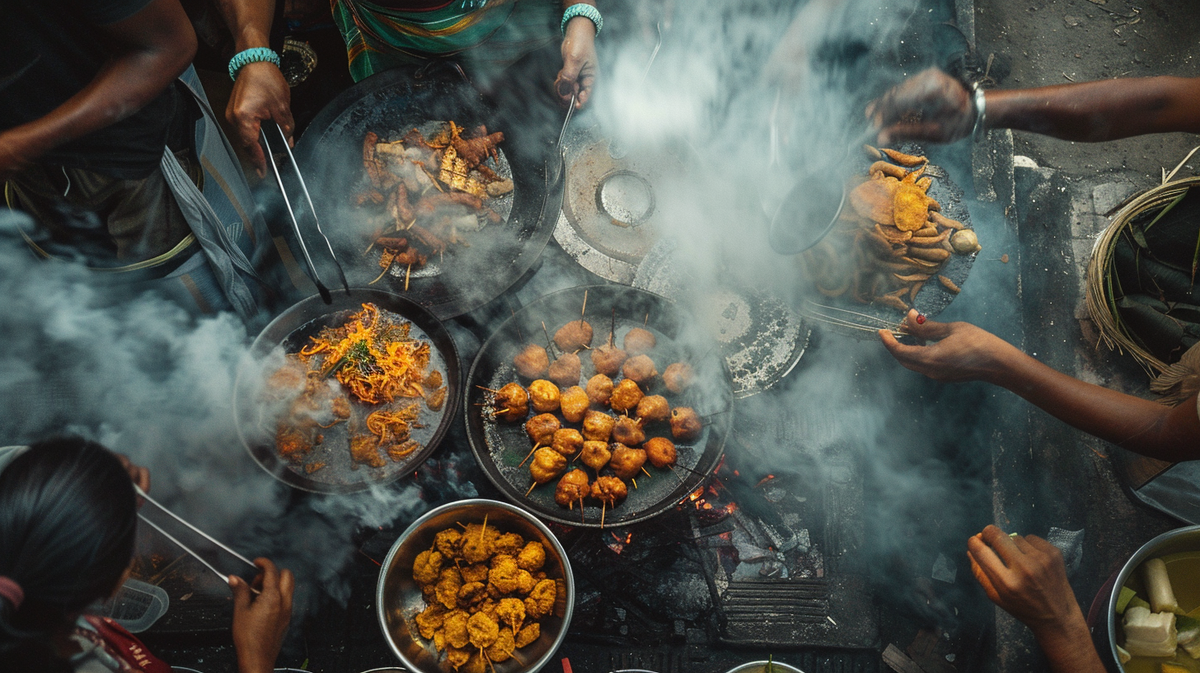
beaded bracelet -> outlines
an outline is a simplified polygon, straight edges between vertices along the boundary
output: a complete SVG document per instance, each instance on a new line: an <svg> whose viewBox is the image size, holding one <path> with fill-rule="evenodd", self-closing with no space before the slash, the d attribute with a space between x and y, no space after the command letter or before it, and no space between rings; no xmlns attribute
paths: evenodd
<svg viewBox="0 0 1200 673"><path fill-rule="evenodd" d="M590 20L594 24L596 36L600 33L603 24L603 20L599 11L595 6L585 3L577 3L570 6L564 11L561 26L561 30L564 35L568 22L573 18L577 16L581 16Z"/></svg>
<svg viewBox="0 0 1200 673"><path fill-rule="evenodd" d="M278 67L280 64L280 59L277 53L269 48L261 47L257 47L244 50L238 53L230 60L228 68L231 79L236 81L237 75L241 68L251 63L258 62L270 62Z"/></svg>

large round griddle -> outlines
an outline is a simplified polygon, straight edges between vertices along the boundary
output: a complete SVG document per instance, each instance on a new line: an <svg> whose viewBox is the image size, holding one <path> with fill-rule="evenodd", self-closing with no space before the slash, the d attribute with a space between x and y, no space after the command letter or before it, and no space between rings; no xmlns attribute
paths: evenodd
<svg viewBox="0 0 1200 673"><path fill-rule="evenodd" d="M332 304L325 304L319 296L312 296L292 306L270 323L255 340L251 348L251 359L240 369L235 386L235 420L239 435L247 451L263 469L288 485L307 491L325 493L348 493L395 481L422 463L438 446L454 418L461 395L461 368L455 343L445 328L433 315L410 300L381 290L353 288L350 295L335 292ZM297 352L325 326L341 326L353 314L361 310L363 303L371 303L412 323L411 336L431 342L430 369L441 371L447 390L447 400L440 411L432 412L422 403L418 422L426 427L413 429L411 437L423 446L399 462L389 460L385 466L377 468L353 463L349 451L351 422L343 422L321 431L325 438L306 458L305 463L324 462L326 466L310 474L302 466L280 458L275 447L274 436L279 409L264 403L262 383L283 361L281 354ZM385 405L366 405L351 398L354 419L360 421L355 433L367 432L360 422L366 414Z"/></svg>
<svg viewBox="0 0 1200 673"><path fill-rule="evenodd" d="M362 142L367 131L374 132L383 140L397 140L412 128L428 128L432 122L453 121L470 130L480 125L505 134L500 165L489 165L503 176L510 172L515 186L509 202L497 209L506 220L464 235L470 246L450 246L443 258L433 260L423 269L414 269L405 290L405 273L388 273L375 285L410 298L442 320L458 316L501 295L536 262L553 232L562 186L547 186L546 167L549 146L544 135L516 111L490 110L475 89L454 74L431 75L417 79L410 70L402 69L375 74L343 92L319 113L297 144L296 153L324 228L352 285L364 286L381 274L377 254L363 254L370 240L362 235L371 211L351 206L350 197L366 186L362 160ZM310 248L320 249L315 229L304 232Z"/></svg>
<svg viewBox="0 0 1200 673"><path fill-rule="evenodd" d="M582 510L577 504L572 511L557 505L553 499L557 479L526 494L532 482L527 465L519 465L533 446L524 430L524 422L508 423L494 420L486 412L492 397L484 388L496 390L514 380L526 387L531 381L518 377L511 359L528 343L546 344L541 325L543 320L551 333L571 320L579 320L586 290L587 300L586 320L594 326L593 346L607 341L615 307L617 345L631 328L644 326L657 336L657 346L650 354L660 371L674 361L690 362L697 374L696 385L678 396L666 392L658 381L647 394L663 394L673 406L692 406L707 422L702 434L694 443L676 443L679 467L674 470L645 467L654 476L637 478L638 488L629 485L629 498L604 513L604 525L624 525L642 521L668 510L696 489L718 464L732 420L732 393L727 371L714 345L704 332L669 300L651 293L627 287L606 285L567 289L545 296L515 314L483 345L469 373L465 399L465 421L471 448L484 473L511 501L542 518L573 526L600 527L601 505L590 500ZM647 426L647 437L671 435L666 423ZM581 387L596 372L585 351ZM596 473L576 462L594 481ZM579 424L564 423L564 427L579 428Z"/></svg>

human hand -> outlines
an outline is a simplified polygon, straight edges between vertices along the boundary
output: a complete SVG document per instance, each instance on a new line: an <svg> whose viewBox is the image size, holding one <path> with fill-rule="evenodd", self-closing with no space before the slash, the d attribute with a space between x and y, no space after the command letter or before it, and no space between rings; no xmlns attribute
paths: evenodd
<svg viewBox="0 0 1200 673"><path fill-rule="evenodd" d="M1009 358L1020 353L1015 347L981 328L964 322L943 323L926 320L915 310L910 310L904 322L904 327L908 334L924 342L933 342L917 346L901 344L888 330L878 330L884 346L904 367L938 381L951 382L982 380L993 382L1006 369Z"/></svg>
<svg viewBox="0 0 1200 673"><path fill-rule="evenodd" d="M599 68L595 43L595 25L587 17L575 16L568 22L561 48L563 65L555 80L555 92L563 105L569 105L572 95L576 96L575 109L582 109L589 100L596 80L599 75Z"/></svg>
<svg viewBox="0 0 1200 673"><path fill-rule="evenodd" d="M272 671L291 617L294 580L292 573L288 570L279 571L271 561L265 558L256 558L255 563L262 571L254 580L261 593L256 597L252 597L250 587L244 580L230 575L229 582L233 594L234 610L232 632L239 665L239 673L268 673Z"/></svg>
<svg viewBox="0 0 1200 673"><path fill-rule="evenodd" d="M150 489L150 474L147 468L134 464L128 457L122 454L114 454L120 462L130 477L133 484L143 492L148 493ZM137 501L139 508L143 503L143 499L139 496Z"/></svg>
<svg viewBox="0 0 1200 673"><path fill-rule="evenodd" d="M968 540L968 554L973 574L991 601L1031 628L1037 635L1049 629L1059 629L1083 617L1067 578L1065 565L1059 550L1044 539L1034 536L1010 536L994 525L990 525Z"/></svg>
<svg viewBox="0 0 1200 673"><path fill-rule="evenodd" d="M6 181L29 166L43 151L36 149L19 127L0 133L0 181Z"/></svg>
<svg viewBox="0 0 1200 673"><path fill-rule="evenodd" d="M291 146L294 123L290 108L290 89L279 68L270 62L255 62L243 66L238 72L226 111L226 118L234 128L239 141L248 154L260 177L265 176L267 166L265 154L259 141L261 124L265 121L273 121L279 125Z"/></svg>
<svg viewBox="0 0 1200 673"><path fill-rule="evenodd" d="M961 82L936 68L929 68L905 80L866 107L866 118L879 129L878 144L885 145L900 140L917 140L937 142L953 142L970 134L974 127L976 114L971 93Z"/></svg>

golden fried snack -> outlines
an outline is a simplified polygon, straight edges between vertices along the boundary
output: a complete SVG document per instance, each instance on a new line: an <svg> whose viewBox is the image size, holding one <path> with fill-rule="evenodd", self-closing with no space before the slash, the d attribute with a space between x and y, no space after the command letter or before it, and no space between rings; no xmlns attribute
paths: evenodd
<svg viewBox="0 0 1200 673"><path fill-rule="evenodd" d="M646 450L620 445L614 445L609 465L618 478L625 479L632 479L640 473L647 459L647 454Z"/></svg>
<svg viewBox="0 0 1200 673"><path fill-rule="evenodd" d="M486 648L484 652L488 659L495 663L500 663L512 658L515 647L514 627L513 631L503 629L499 630L497 639L492 645Z"/></svg>
<svg viewBox="0 0 1200 673"><path fill-rule="evenodd" d="M350 440L350 453L354 462L366 464L372 467L383 467L386 463L379 452L379 437L373 434L353 435Z"/></svg>
<svg viewBox="0 0 1200 673"><path fill-rule="evenodd" d="M460 571L464 581L468 583L475 582L487 583L489 568L485 563L478 563L468 566L462 567Z"/></svg>
<svg viewBox="0 0 1200 673"><path fill-rule="evenodd" d="M560 390L553 382L543 379L538 379L531 383L528 390L532 407L538 414L558 411L560 398Z"/></svg>
<svg viewBox="0 0 1200 673"><path fill-rule="evenodd" d="M555 581L547 579L538 582L525 600L526 615L530 618L535 619L548 615L553 609L557 596L557 589Z"/></svg>
<svg viewBox="0 0 1200 673"><path fill-rule="evenodd" d="M624 500L628 493L627 488L623 481L617 477L601 476L593 483L591 495L594 499L601 501L610 507L614 506L619 502Z"/></svg>
<svg viewBox="0 0 1200 673"><path fill-rule="evenodd" d="M440 531L436 534L434 540L434 545L439 552L446 558L453 558L459 554L461 545L461 540L462 536L459 530L451 528Z"/></svg>
<svg viewBox="0 0 1200 673"><path fill-rule="evenodd" d="M533 622L523 627L517 634L515 638L515 643L517 648L522 648L528 646L540 638L540 624L537 622Z"/></svg>
<svg viewBox="0 0 1200 673"><path fill-rule="evenodd" d="M460 669L461 673L489 673L489 667L488 662L484 655L482 650L475 650L472 654L467 664Z"/></svg>
<svg viewBox="0 0 1200 673"><path fill-rule="evenodd" d="M535 585L537 581L529 571L523 569L519 569L517 575L517 586L516 593L520 595L527 595Z"/></svg>
<svg viewBox="0 0 1200 673"><path fill-rule="evenodd" d="M594 368L598 373L610 376L616 375L629 355L623 350L610 343L606 343L592 350L590 354Z"/></svg>
<svg viewBox="0 0 1200 673"><path fill-rule="evenodd" d="M545 375L550 364L549 357L545 348L531 343L523 349L513 360L514 366L520 376L529 379L535 379Z"/></svg>
<svg viewBox="0 0 1200 673"><path fill-rule="evenodd" d="M486 587L484 583L480 582L466 582L460 588L457 595L458 606L466 609L481 602L486 596Z"/></svg>
<svg viewBox="0 0 1200 673"><path fill-rule="evenodd" d="M491 566L489 570L488 581L490 585L495 587L500 593L511 593L517 590L519 569L515 557L504 555L498 555L491 559Z"/></svg>
<svg viewBox="0 0 1200 673"><path fill-rule="evenodd" d="M517 557L517 562L519 567L530 572L540 570L544 565L546 558L546 552L544 547L540 542L534 541L530 541L525 546Z"/></svg>
<svg viewBox="0 0 1200 673"><path fill-rule="evenodd" d="M586 466L597 472L607 464L611 458L611 453L606 442L596 441L585 441L581 452L580 459Z"/></svg>
<svg viewBox="0 0 1200 673"><path fill-rule="evenodd" d="M504 533L497 537L494 544L494 549L496 554L516 555L525 544L524 538L520 535L516 533Z"/></svg>
<svg viewBox="0 0 1200 673"><path fill-rule="evenodd" d="M469 616L466 611L459 609L455 609L446 615L443 622L443 626L446 642L452 648L464 648L469 644L468 627Z"/></svg>
<svg viewBox="0 0 1200 673"><path fill-rule="evenodd" d="M560 403L560 409L563 416L568 422L576 423L581 422L589 409L590 401L585 390L576 384L562 392Z"/></svg>
<svg viewBox="0 0 1200 673"><path fill-rule="evenodd" d="M566 473L559 481L556 487L555 496L556 503L563 507L571 507L575 503L581 501L590 494L590 485L588 476L583 470L578 468Z"/></svg>
<svg viewBox="0 0 1200 673"><path fill-rule="evenodd" d="M550 365L548 378L561 387L573 386L578 384L582 373L582 367L580 357L574 353L565 353L558 358Z"/></svg>
<svg viewBox="0 0 1200 673"><path fill-rule="evenodd" d="M700 418L691 407L676 407L671 411L670 422L672 434L679 441L692 441L699 437L703 425Z"/></svg>
<svg viewBox="0 0 1200 673"><path fill-rule="evenodd" d="M435 592L436 600L448 609L453 609L457 606L458 592L462 585L461 574L454 568L447 568L442 570L435 588Z"/></svg>
<svg viewBox="0 0 1200 673"><path fill-rule="evenodd" d="M499 620L511 627L514 633L518 631L523 623L525 618L525 612L523 600L516 598L503 598L499 602L496 608L496 615Z"/></svg>
<svg viewBox="0 0 1200 673"><path fill-rule="evenodd" d="M676 362L668 366L664 372L662 378L667 390L674 394L679 394L685 391L692 384L694 377L694 372L689 364Z"/></svg>
<svg viewBox="0 0 1200 673"><path fill-rule="evenodd" d="M513 381L505 385L495 394L495 401L493 407L496 417L507 422L514 422L524 419L528 413L529 395L523 387Z"/></svg>
<svg viewBox="0 0 1200 673"><path fill-rule="evenodd" d="M675 464L677 459L677 452L674 443L667 439L662 437L655 437L648 440L643 444L643 448L646 452L649 462L656 468L662 468L671 466Z"/></svg>
<svg viewBox="0 0 1200 673"><path fill-rule="evenodd" d="M627 380L631 380L640 386L645 387L650 383L659 375L654 362L648 355L643 354L629 358L624 364L621 371Z"/></svg>
<svg viewBox="0 0 1200 673"><path fill-rule="evenodd" d="M542 413L531 418L526 422L525 427L527 434L534 443L543 446L549 446L552 442L554 433L561 428L561 424L557 417L549 413Z"/></svg>
<svg viewBox="0 0 1200 673"><path fill-rule="evenodd" d="M583 436L578 430L571 428L562 428L554 433L551 448L564 456L571 456L581 450L584 440Z"/></svg>
<svg viewBox="0 0 1200 673"><path fill-rule="evenodd" d="M415 619L421 636L426 639L433 639L436 631L442 627L446 613L446 610L438 604L428 604L425 609L418 613Z"/></svg>
<svg viewBox="0 0 1200 673"><path fill-rule="evenodd" d="M557 330L553 339L556 346L563 352L575 352L591 344L593 336L593 328L589 323L583 320L574 320Z"/></svg>
<svg viewBox="0 0 1200 673"><path fill-rule="evenodd" d="M639 402L636 408L636 416L644 422L655 422L664 421L668 419L670 412L670 407L665 397L658 395L650 395L642 398Z"/></svg>
<svg viewBox="0 0 1200 673"><path fill-rule="evenodd" d="M642 328L632 328L625 336L623 342L624 349L629 355L634 356L646 353L652 350L656 344L656 338L652 332Z"/></svg>
<svg viewBox="0 0 1200 673"><path fill-rule="evenodd" d="M413 572L414 580L419 584L428 584L436 582L439 576L443 566L444 558L440 552L433 550L427 550L419 553L414 562Z"/></svg>
<svg viewBox="0 0 1200 673"><path fill-rule="evenodd" d="M586 440L608 443L616 419L607 413L593 410L589 410L584 417L582 434Z"/></svg>
<svg viewBox="0 0 1200 673"><path fill-rule="evenodd" d="M643 393L638 384L627 378L619 382L614 388L610 401L611 408L615 411L620 412L625 412L636 407L643 397Z"/></svg>
<svg viewBox="0 0 1200 673"><path fill-rule="evenodd" d="M538 484L544 484L556 478L564 472L567 462L566 457L549 447L544 447L536 450L530 465L530 473L534 481Z"/></svg>
<svg viewBox="0 0 1200 673"><path fill-rule="evenodd" d="M447 653L447 661L456 671L469 662L472 654L470 650L451 647Z"/></svg>
<svg viewBox="0 0 1200 673"><path fill-rule="evenodd" d="M922 189L914 184L902 183L893 197L894 226L901 231L915 231L924 228L928 219L929 203L929 198Z"/></svg>
<svg viewBox="0 0 1200 673"><path fill-rule="evenodd" d="M586 393L591 404L599 406L605 406L609 404L614 387L612 379L608 376L604 374L596 374L589 379L586 386Z"/></svg>
<svg viewBox="0 0 1200 673"><path fill-rule="evenodd" d="M495 643L499 633L499 624L484 613L480 612L471 616L468 620L468 634L470 644L478 649L486 648Z"/></svg>
<svg viewBox="0 0 1200 673"><path fill-rule="evenodd" d="M494 544L498 536L498 532L494 526L484 527L480 524L468 524L463 532L461 547L463 560L470 564L481 563L489 559L495 553Z"/></svg>
<svg viewBox="0 0 1200 673"><path fill-rule="evenodd" d="M645 433L639 420L626 416L618 418L613 428L612 435L612 439L617 443L628 446L636 446L641 444L645 441L646 437Z"/></svg>

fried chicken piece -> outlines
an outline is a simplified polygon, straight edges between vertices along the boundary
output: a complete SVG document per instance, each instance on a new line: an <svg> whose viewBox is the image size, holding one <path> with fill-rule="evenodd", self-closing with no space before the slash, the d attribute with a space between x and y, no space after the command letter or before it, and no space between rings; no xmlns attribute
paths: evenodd
<svg viewBox="0 0 1200 673"><path fill-rule="evenodd" d="M481 563L492 557L495 552L494 545L495 541L498 537L498 532L493 525L485 528L479 524L468 524L463 532L461 547L463 560L470 564Z"/></svg>
<svg viewBox="0 0 1200 673"><path fill-rule="evenodd" d="M523 648L531 644L540 638L540 624L537 622L533 622L523 627L517 634L514 640L517 648Z"/></svg>
<svg viewBox="0 0 1200 673"><path fill-rule="evenodd" d="M436 533L434 540L434 545L438 551L446 558L454 558L459 555L462 541L462 535L459 530L453 528L449 528Z"/></svg>
<svg viewBox="0 0 1200 673"><path fill-rule="evenodd" d="M594 368L598 373L610 376L616 375L629 355L623 350L610 343L606 343L596 348L591 350L590 354Z"/></svg>
<svg viewBox="0 0 1200 673"><path fill-rule="evenodd" d="M612 379L608 376L604 374L596 374L587 381L586 392L591 405L605 406L609 404L614 387Z"/></svg>
<svg viewBox="0 0 1200 673"><path fill-rule="evenodd" d="M548 378L561 387L575 386L579 383L582 371L582 365L579 356L574 353L565 353L550 364Z"/></svg>
<svg viewBox="0 0 1200 673"><path fill-rule="evenodd" d="M562 392L560 400L560 409L563 416L568 422L577 423L583 420L590 406L590 400L585 390L579 386L575 385Z"/></svg>
<svg viewBox="0 0 1200 673"><path fill-rule="evenodd" d="M486 658L481 650L476 650L471 655L471 657L465 666L461 669L461 673L489 673L489 666Z"/></svg>
<svg viewBox="0 0 1200 673"><path fill-rule="evenodd" d="M472 652L466 649L451 647L448 651L446 660L456 671L459 670L469 662L471 658ZM465 626L464 631L465 634Z"/></svg>
<svg viewBox="0 0 1200 673"><path fill-rule="evenodd" d="M591 344L593 337L593 328L586 320L573 320L557 330L553 338L555 344L562 352L576 352Z"/></svg>
<svg viewBox="0 0 1200 673"><path fill-rule="evenodd" d="M701 433L703 425L700 418L691 407L676 407L671 412L670 423L672 434L676 439L685 442L695 440Z"/></svg>
<svg viewBox="0 0 1200 673"><path fill-rule="evenodd" d="M335 417L336 418L344 420L349 418L351 414L351 406L349 398L343 395L335 398L332 403L332 412Z"/></svg>
<svg viewBox="0 0 1200 673"><path fill-rule="evenodd" d="M464 582L477 582L486 583L488 579L489 568L484 562L463 567L460 571Z"/></svg>
<svg viewBox="0 0 1200 673"><path fill-rule="evenodd" d="M594 410L589 410L584 417L582 434L586 440L603 442L607 443L611 435L611 432L616 420L614 417L606 413Z"/></svg>
<svg viewBox="0 0 1200 673"><path fill-rule="evenodd" d="M546 375L550 362L545 348L531 343L523 349L513 360L514 366L520 376L529 379L535 379Z"/></svg>
<svg viewBox="0 0 1200 673"><path fill-rule="evenodd" d="M590 494L590 485L588 475L581 469L574 469L563 476L559 481L556 487L555 496L556 503L563 507L570 507L573 503L581 501Z"/></svg>
<svg viewBox="0 0 1200 673"><path fill-rule="evenodd" d="M518 582L519 568L515 558L507 555L498 555L492 559L487 581L500 593L512 593L518 589Z"/></svg>
<svg viewBox="0 0 1200 673"><path fill-rule="evenodd" d="M524 538L516 533L505 533L498 536L494 544L495 553L515 556L525 544Z"/></svg>
<svg viewBox="0 0 1200 673"><path fill-rule="evenodd" d="M529 571L522 569L518 571L517 578L517 586L516 593L519 595L528 595L535 585L537 581Z"/></svg>
<svg viewBox="0 0 1200 673"><path fill-rule="evenodd" d="M457 597L459 607L467 608L480 602L486 597L486 585L481 582L467 582L460 587Z"/></svg>
<svg viewBox="0 0 1200 673"><path fill-rule="evenodd" d="M515 639L513 631L501 629L498 633L496 641L490 646L485 649L484 653L490 661L500 663L512 658L515 647Z"/></svg>
<svg viewBox="0 0 1200 673"><path fill-rule="evenodd" d="M612 439L616 442L628 446L635 446L639 445L645 441L646 436L639 420L627 416L623 416L618 418L613 428L612 435Z"/></svg>
<svg viewBox="0 0 1200 673"><path fill-rule="evenodd" d="M634 381L627 378L620 381L614 388L610 401L610 405L613 410L619 412L625 412L631 409L636 409L638 404L644 396L640 387Z"/></svg>
<svg viewBox="0 0 1200 673"><path fill-rule="evenodd" d="M468 626L469 614L465 611L458 608L447 613L443 621L443 628L445 635L447 644L453 648L463 648L467 646L469 641L468 630Z"/></svg>
<svg viewBox="0 0 1200 673"><path fill-rule="evenodd" d="M441 410L445 403L448 394L448 390L445 386L434 390L426 397L426 404L429 410L436 412Z"/></svg>
<svg viewBox="0 0 1200 673"><path fill-rule="evenodd" d="M653 361L648 355L643 354L629 358L624 364L622 368L622 372L627 380L631 380L640 386L645 387L659 374Z"/></svg>
<svg viewBox="0 0 1200 673"><path fill-rule="evenodd" d="M513 381L505 385L495 394L495 401L492 407L497 418L509 422L515 422L525 418L528 413L529 401L529 395L523 387Z"/></svg>
<svg viewBox="0 0 1200 673"><path fill-rule="evenodd" d="M619 445L614 445L612 452L612 457L609 463L610 467L620 479L631 479L637 476L640 472L647 459L647 452L642 449Z"/></svg>
<svg viewBox="0 0 1200 673"><path fill-rule="evenodd" d="M554 580L547 579L538 581L524 602L526 614L530 619L538 619L547 615L552 611L557 597L557 587Z"/></svg>
<svg viewBox="0 0 1200 673"><path fill-rule="evenodd" d="M656 343L656 338L654 334L647 329L639 328L632 328L625 336L623 342L624 349L629 355L634 356L647 353L655 347Z"/></svg>
<svg viewBox="0 0 1200 673"><path fill-rule="evenodd" d="M662 468L671 466L675 464L677 459L677 452L674 443L667 439L662 437L655 437L648 440L643 444L643 448L646 452L649 462L656 468Z"/></svg>
<svg viewBox="0 0 1200 673"><path fill-rule="evenodd" d="M379 437L370 433L352 436L350 440L350 451L353 461L376 468L385 466L386 462L379 452Z"/></svg>
<svg viewBox="0 0 1200 673"><path fill-rule="evenodd" d="M536 484L544 484L558 477L564 471L567 462L566 457L551 448L545 447L536 450L530 465L530 473Z"/></svg>
<svg viewBox="0 0 1200 673"><path fill-rule="evenodd" d="M564 456L571 456L578 452L582 447L584 439L582 435L578 430L571 428L562 428L554 433L551 448Z"/></svg>
<svg viewBox="0 0 1200 673"><path fill-rule="evenodd" d="M436 582L440 575L443 565L445 557L439 551L433 550L427 550L419 553L414 561L413 574L414 581L420 584L430 584Z"/></svg>
<svg viewBox="0 0 1200 673"><path fill-rule="evenodd" d="M670 413L670 408L667 400L663 396L657 395L650 395L642 398L639 402L636 408L636 414L638 418L644 422L658 422L667 420Z"/></svg>
<svg viewBox="0 0 1200 673"><path fill-rule="evenodd" d="M453 139L450 144L457 152L459 157L466 161L468 168L476 168L491 156L498 162L498 157L496 148L499 143L504 141L504 134L500 132L486 134L486 127L480 127L484 133L479 137L467 139L459 137Z"/></svg>
<svg viewBox="0 0 1200 673"><path fill-rule="evenodd" d="M611 458L611 453L606 442L596 441L585 441L581 452L580 459L586 466L597 472L607 464Z"/></svg>
<svg viewBox="0 0 1200 673"><path fill-rule="evenodd" d="M549 413L543 413L530 418L525 425L525 429L530 439L536 444L546 447L552 444L554 433L561 428L561 424L557 417Z"/></svg>
<svg viewBox="0 0 1200 673"><path fill-rule="evenodd" d="M539 542L535 541L531 541L526 544L517 557L518 566L523 569L531 572L539 570L543 567L546 559L546 552L544 546Z"/></svg>
<svg viewBox="0 0 1200 673"><path fill-rule="evenodd" d="M617 477L601 476L592 484L591 497L611 507L622 501L626 498L628 492L625 483Z"/></svg>
<svg viewBox="0 0 1200 673"><path fill-rule="evenodd" d="M498 636L499 630L499 626L496 621L482 613L476 613L469 618L468 623L468 632L470 644L477 648L485 648L494 644Z"/></svg>
<svg viewBox="0 0 1200 673"><path fill-rule="evenodd" d="M425 609L418 613L415 619L420 633L423 638L430 640L434 638L434 634L438 629L442 627L446 613L446 610L437 604L427 605Z"/></svg>
<svg viewBox="0 0 1200 673"><path fill-rule="evenodd" d="M447 568L442 571L435 589L435 594L436 600L448 609L453 609L457 606L458 592L462 585L461 576L455 568Z"/></svg>
<svg viewBox="0 0 1200 673"><path fill-rule="evenodd" d="M662 376L664 384L669 392L675 394L679 394L685 391L692 383L694 379L694 372L689 364L677 362L668 366Z"/></svg>
<svg viewBox="0 0 1200 673"><path fill-rule="evenodd" d="M277 450L280 456L292 462L300 462L304 455L312 449L313 445L307 433L281 423L278 427L275 440Z"/></svg>
<svg viewBox="0 0 1200 673"><path fill-rule="evenodd" d="M538 379L531 383L528 390L531 404L535 412L540 413L556 412L559 408L560 402L560 392L559 387L550 381L543 379Z"/></svg>
<svg viewBox="0 0 1200 673"><path fill-rule="evenodd" d="M496 615L499 620L509 626L514 634L519 630L525 619L525 612L523 600L516 598L502 598L496 608Z"/></svg>

